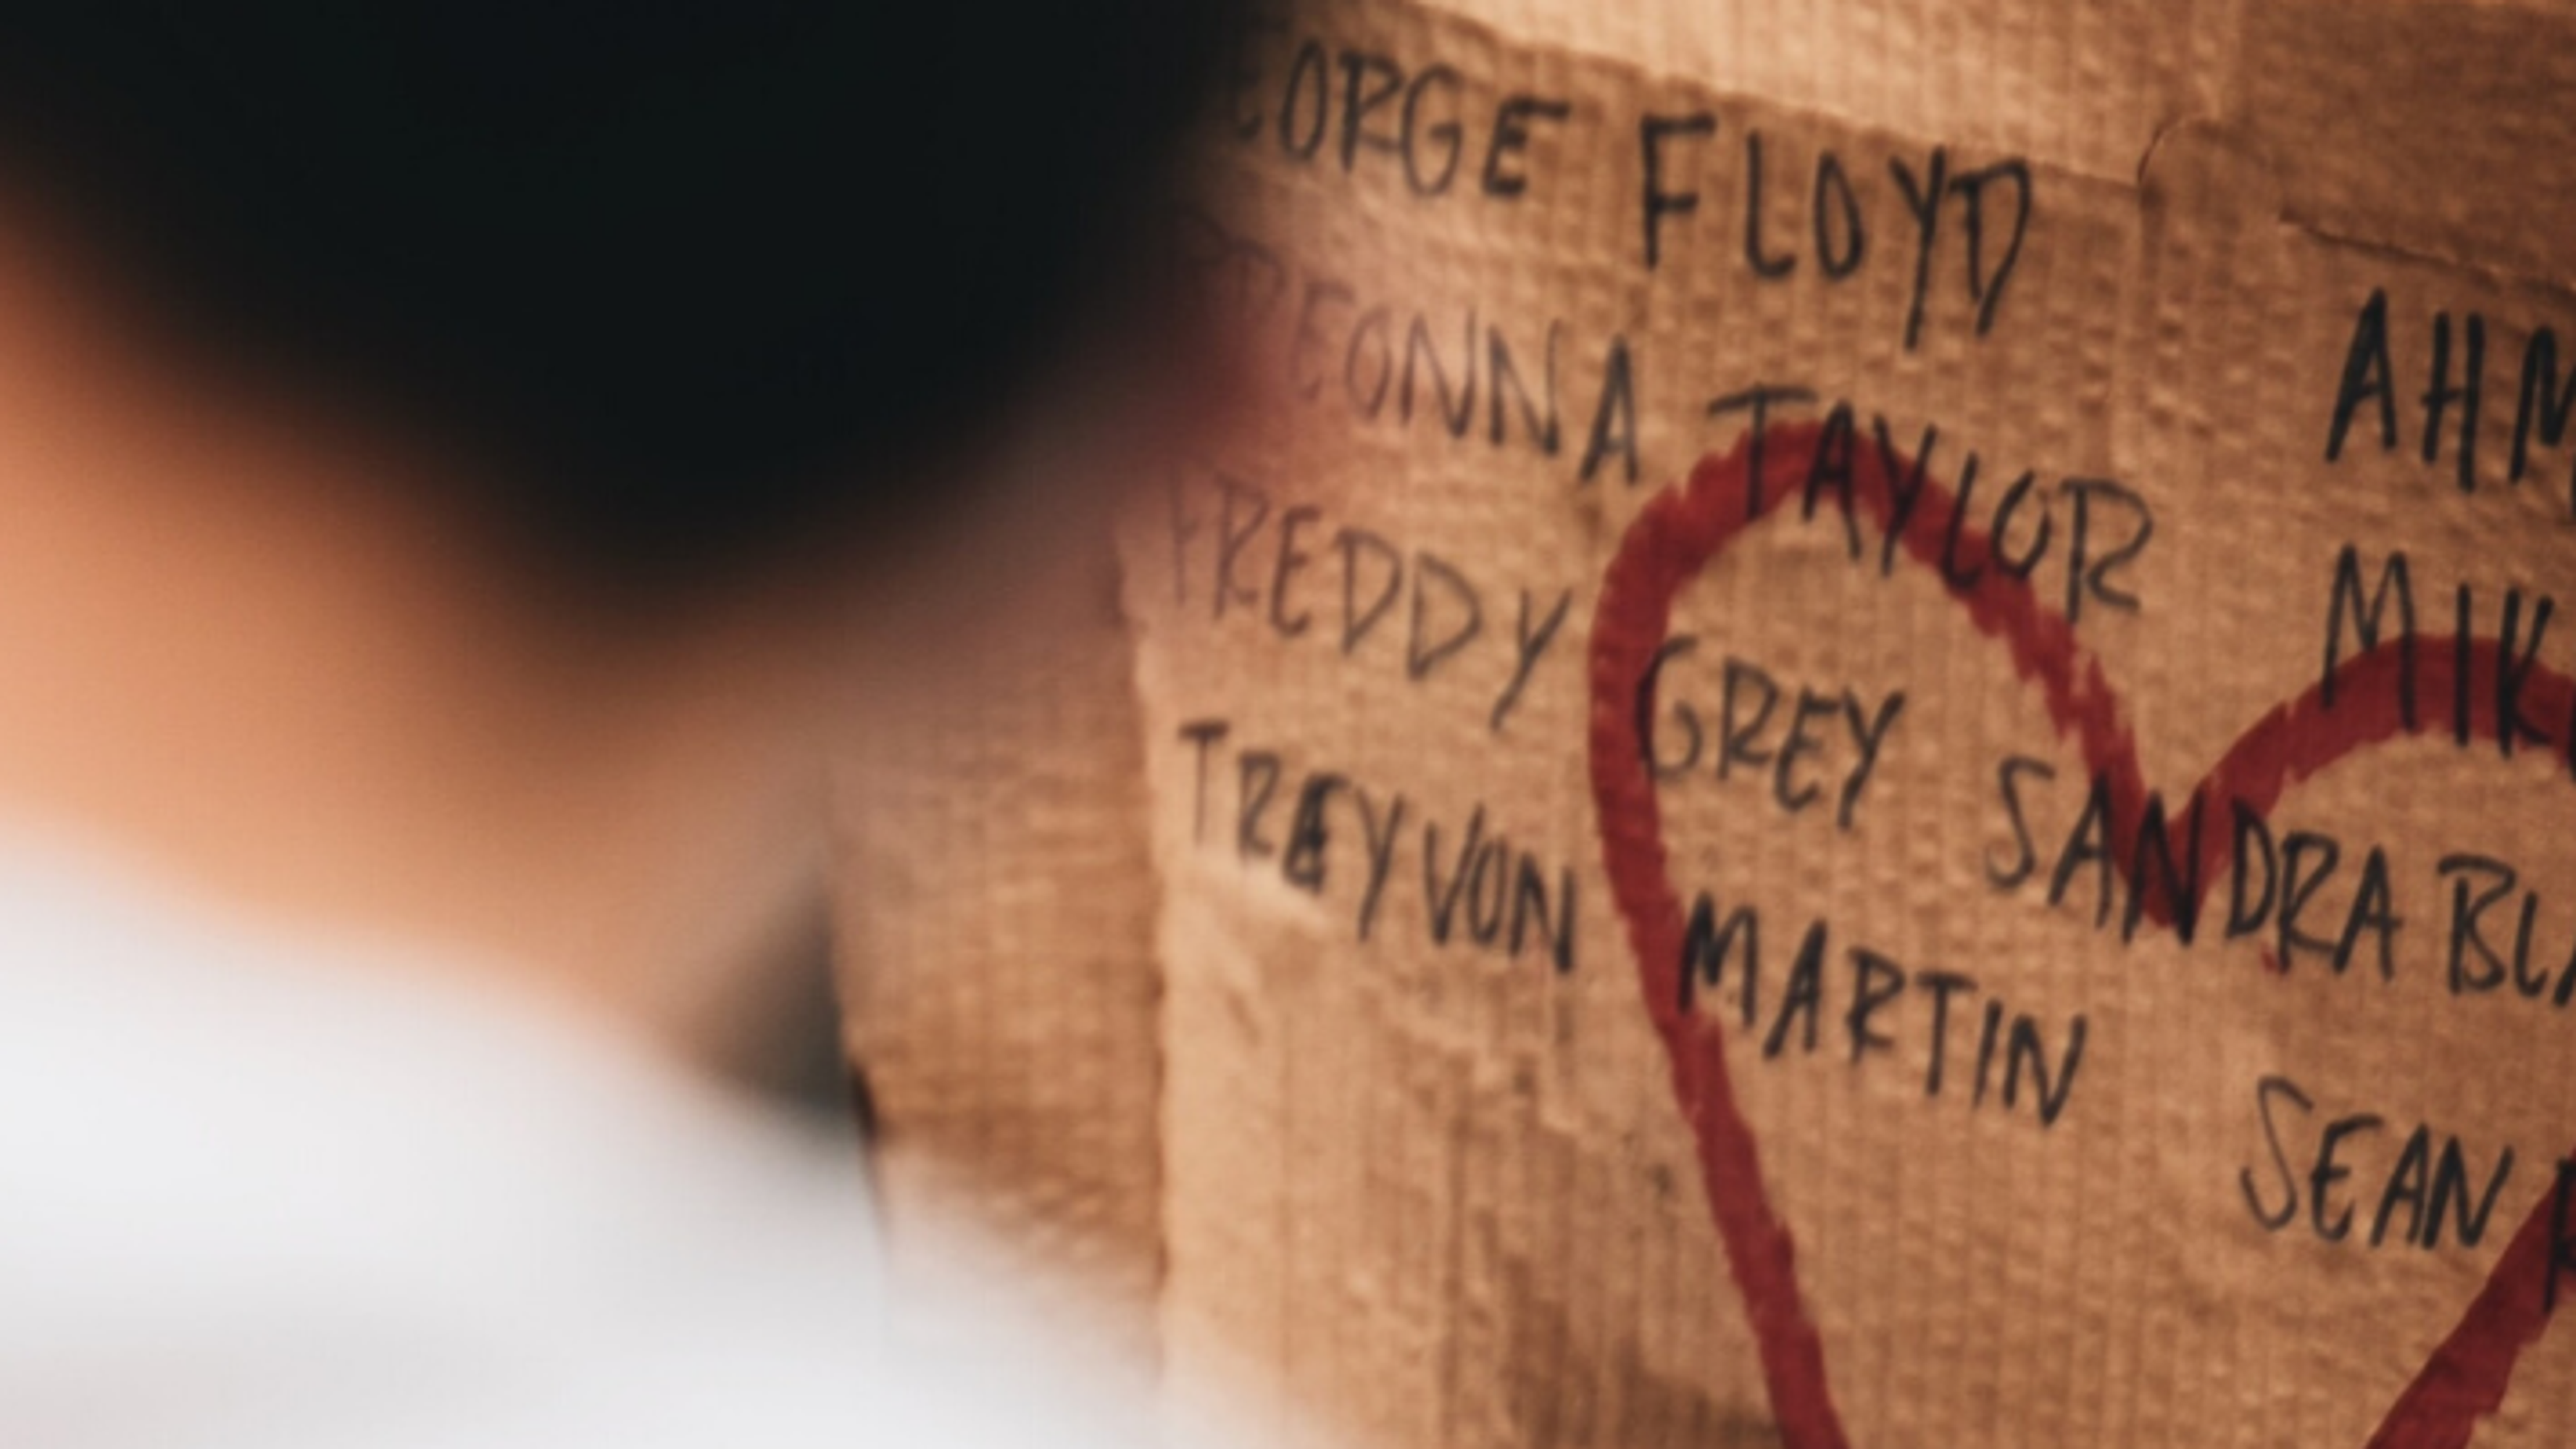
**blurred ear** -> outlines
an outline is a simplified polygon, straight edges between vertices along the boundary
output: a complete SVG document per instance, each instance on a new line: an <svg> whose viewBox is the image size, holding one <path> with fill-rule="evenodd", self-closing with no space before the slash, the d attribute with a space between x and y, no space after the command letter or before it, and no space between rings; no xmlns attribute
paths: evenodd
<svg viewBox="0 0 2576 1449"><path fill-rule="evenodd" d="M1241 308L1224 307L1202 291L1193 289L1180 296L1157 326L1149 365L1158 375L1155 395L1171 413L1153 424L1167 454L1201 459L1219 452L1240 429L1278 404L1279 376L1256 365L1253 333Z"/></svg>
<svg viewBox="0 0 2576 1449"><path fill-rule="evenodd" d="M1115 618L1113 524L1119 512L1165 486L1176 468L1210 455L1262 405L1245 332L1204 308L1173 304L1119 325L1072 334L1016 407L1000 413L989 436L961 440L944 472L916 482L962 499L929 537L912 546L871 543L857 604L870 659L914 679L924 670L953 676L1008 650L997 647L1063 623Z"/></svg>

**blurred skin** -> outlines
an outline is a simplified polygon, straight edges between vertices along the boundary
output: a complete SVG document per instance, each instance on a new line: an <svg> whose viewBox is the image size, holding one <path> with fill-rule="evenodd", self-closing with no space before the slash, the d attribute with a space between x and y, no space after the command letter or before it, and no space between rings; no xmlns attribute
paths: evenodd
<svg viewBox="0 0 2576 1449"><path fill-rule="evenodd" d="M1226 421L1243 371L1223 338L1166 330L1084 353L1062 382L1018 402L1001 442L959 451L958 477L1009 476L935 538L806 559L683 610L645 616L540 586L460 510L441 510L437 471L465 465L314 397L274 393L155 345L104 277L34 209L0 194L0 816L32 821L239 903L319 929L413 939L510 989L546 991L701 1062L767 945L802 926L822 869L820 764L828 746L848 748L873 699L977 650L978 631L1097 602L1063 603L1105 506Z"/></svg>

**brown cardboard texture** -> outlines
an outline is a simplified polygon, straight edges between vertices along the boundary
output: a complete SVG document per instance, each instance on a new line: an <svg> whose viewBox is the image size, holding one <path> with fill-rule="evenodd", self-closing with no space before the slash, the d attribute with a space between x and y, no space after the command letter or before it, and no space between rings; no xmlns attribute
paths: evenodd
<svg viewBox="0 0 2576 1449"><path fill-rule="evenodd" d="M2558 1208L2575 1101L2576 633L2555 612L2576 539L2576 313L2561 260L2564 24L2518 11L2391 6L1979 7L1925 1L1757 18L1498 5L1479 20L1397 3L1316 6L1260 33L1213 141L1221 182L1185 230L1201 279L1249 332L1280 406L1133 512L1117 539L1129 633L1084 683L1141 738L1146 799L1086 801L1139 852L1098 862L1147 903L1158 1051L1101 1062L1077 994L1032 995L1021 1008L1113 1109L1151 1099L1159 1341L1169 1379L1283 1396L1360 1445L2560 1444L2576 1407L2576 1336L2547 1315L2576 1277L2576 1222ZM922 1081L953 1043L862 1026ZM2436 61L2530 82L2507 93L2439 81ZM973 1159L972 1132L908 1149ZM944 849L993 848L953 817Z"/></svg>

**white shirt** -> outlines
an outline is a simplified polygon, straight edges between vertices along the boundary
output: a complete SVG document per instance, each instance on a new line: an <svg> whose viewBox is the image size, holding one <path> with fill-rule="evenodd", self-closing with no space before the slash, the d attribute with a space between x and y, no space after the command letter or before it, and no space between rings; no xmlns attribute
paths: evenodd
<svg viewBox="0 0 2576 1449"><path fill-rule="evenodd" d="M1131 1406L1081 1400L1070 1375L1018 1350L919 1363L888 1347L874 1234L856 1161L804 1142L760 1111L540 1002L494 1000L401 951L302 941L57 853L0 840L0 1444L95 1449L126 1446L979 1445L1086 1443Z"/></svg>

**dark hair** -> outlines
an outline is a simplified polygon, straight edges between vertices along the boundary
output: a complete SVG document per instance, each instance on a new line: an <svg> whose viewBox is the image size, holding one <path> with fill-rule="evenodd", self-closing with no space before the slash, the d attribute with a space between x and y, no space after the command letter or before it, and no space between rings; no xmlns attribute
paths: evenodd
<svg viewBox="0 0 2576 1449"><path fill-rule="evenodd" d="M494 495L473 500L567 566L653 589L732 566L825 527L895 530L920 511L918 465L975 432L1112 285L1148 227L1176 140L1226 38L1225 7L1189 0L1004 7L958 0L826 4L366 0L337 5L201 3L0 6L0 160L61 201L157 309L232 365L342 386L364 406L467 449Z"/></svg>

